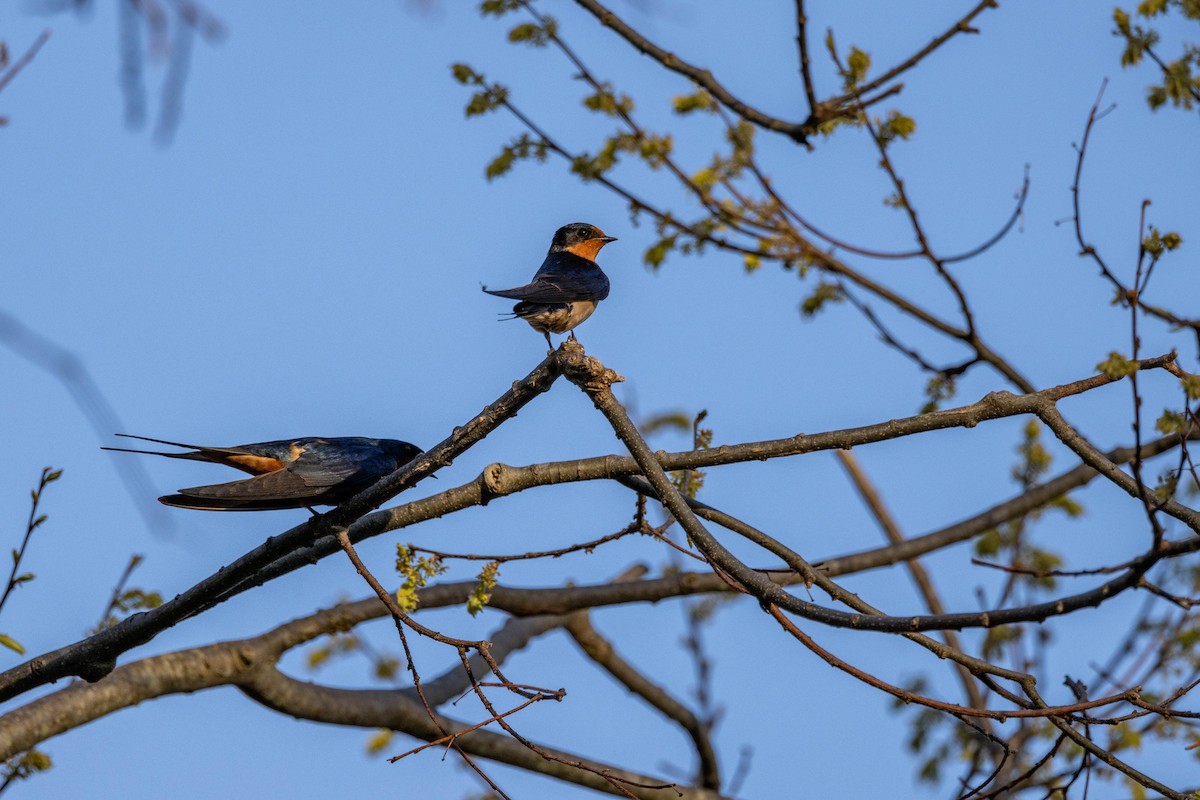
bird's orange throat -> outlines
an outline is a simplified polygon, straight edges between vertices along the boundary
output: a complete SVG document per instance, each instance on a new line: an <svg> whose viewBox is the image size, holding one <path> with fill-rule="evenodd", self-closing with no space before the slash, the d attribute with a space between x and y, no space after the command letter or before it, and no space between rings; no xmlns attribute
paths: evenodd
<svg viewBox="0 0 1200 800"><path fill-rule="evenodd" d="M588 240L565 248L565 251L586 259L591 261L595 261L597 255L606 242L599 239L590 239Z"/></svg>

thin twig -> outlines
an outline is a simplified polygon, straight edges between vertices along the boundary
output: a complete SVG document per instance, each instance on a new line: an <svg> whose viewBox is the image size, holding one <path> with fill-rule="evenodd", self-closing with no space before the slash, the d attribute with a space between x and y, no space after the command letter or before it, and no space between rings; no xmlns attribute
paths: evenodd
<svg viewBox="0 0 1200 800"><path fill-rule="evenodd" d="M0 92L33 60L33 59L52 34L50 30L44 30L37 38L24 54L0 75Z"/></svg>

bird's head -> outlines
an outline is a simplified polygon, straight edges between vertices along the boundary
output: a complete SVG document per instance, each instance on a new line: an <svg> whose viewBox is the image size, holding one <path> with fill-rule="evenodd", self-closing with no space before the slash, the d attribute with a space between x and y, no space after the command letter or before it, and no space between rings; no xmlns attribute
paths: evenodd
<svg viewBox="0 0 1200 800"><path fill-rule="evenodd" d="M397 440L385 439L380 439L378 445L384 452L393 457L398 465L404 465L422 453L422 449L407 442Z"/></svg>
<svg viewBox="0 0 1200 800"><path fill-rule="evenodd" d="M615 237L606 236L598 227L585 223L571 223L557 230L552 241L550 252L569 252L575 255L594 261L601 248L609 242L616 241Z"/></svg>

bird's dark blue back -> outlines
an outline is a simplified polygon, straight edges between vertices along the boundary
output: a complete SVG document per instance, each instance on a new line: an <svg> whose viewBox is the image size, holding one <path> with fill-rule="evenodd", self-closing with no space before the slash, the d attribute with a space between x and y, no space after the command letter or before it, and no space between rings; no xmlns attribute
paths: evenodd
<svg viewBox="0 0 1200 800"><path fill-rule="evenodd" d="M606 275L594 261L564 251L548 253L536 274L532 285L549 284L544 290L537 292L537 296L523 298L540 302L567 302L577 300L604 300L609 295L610 283ZM555 287L558 291L554 292L549 286Z"/></svg>

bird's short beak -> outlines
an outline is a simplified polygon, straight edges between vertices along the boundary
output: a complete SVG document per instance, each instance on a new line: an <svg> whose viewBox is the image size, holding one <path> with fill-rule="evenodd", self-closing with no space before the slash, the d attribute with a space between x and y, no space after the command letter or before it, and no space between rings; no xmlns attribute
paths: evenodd
<svg viewBox="0 0 1200 800"><path fill-rule="evenodd" d="M598 237L597 240L605 244L619 240L616 238L618 237L604 236L602 237Z"/></svg>

